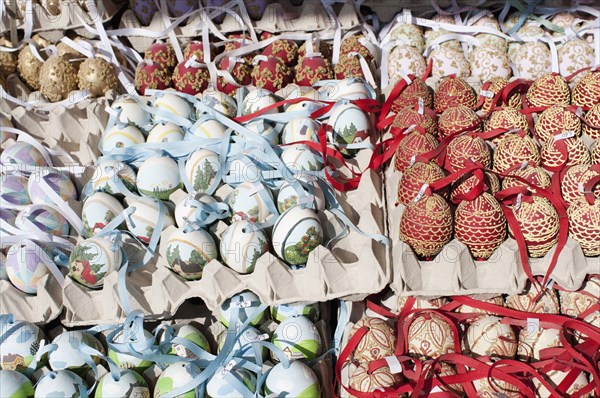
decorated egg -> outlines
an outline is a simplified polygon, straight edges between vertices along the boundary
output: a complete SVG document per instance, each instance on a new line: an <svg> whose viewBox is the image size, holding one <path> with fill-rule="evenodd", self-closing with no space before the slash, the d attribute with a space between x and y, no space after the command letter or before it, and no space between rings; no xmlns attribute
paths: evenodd
<svg viewBox="0 0 600 398"><path fill-rule="evenodd" d="M163 90L172 86L172 75L168 67L165 66L151 60L144 60L136 67L135 74L135 86L138 92L144 96L146 89L159 90Z"/></svg>
<svg viewBox="0 0 600 398"><path fill-rule="evenodd" d="M272 342L277 348L281 349L290 360L312 360L316 358L321 354L322 348L322 342L319 332L313 323L307 318L303 316L298 316L294 317L289 317L283 320L277 327L273 335ZM272 359L278 362L277 358L272 355Z"/></svg>
<svg viewBox="0 0 600 398"><path fill-rule="evenodd" d="M167 200L171 194L180 188L181 183L178 165L176 161L166 156L151 157L143 161L137 173L137 185L138 189L142 194L155 197L163 200Z"/></svg>
<svg viewBox="0 0 600 398"><path fill-rule="evenodd" d="M434 28L434 29L425 33L426 41L424 46L437 49L438 47L445 48L450 48L454 50L462 53L463 51L462 46L459 40L454 39L447 35L451 33L449 31L441 28L438 29ZM454 24L456 23L450 15L451 23Z"/></svg>
<svg viewBox="0 0 600 398"><path fill-rule="evenodd" d="M205 192L212 186L220 167L219 157L216 153L206 149L201 149L192 153L185 164L185 171L188 179L196 192Z"/></svg>
<svg viewBox="0 0 600 398"><path fill-rule="evenodd" d="M397 309L402 312L411 310L416 309L436 309L448 304L449 300L443 297L428 299L412 296L397 296Z"/></svg>
<svg viewBox="0 0 600 398"><path fill-rule="evenodd" d="M104 350L101 344L93 335L86 332L78 331L68 331L60 334L53 339L51 343L55 345L55 349L49 353L48 358L49 364L53 371L69 370L78 374L85 374L90 368L85 359L90 355L82 351L83 347L93 348L103 354ZM99 365L101 358L97 356L93 355L89 358L95 363Z"/></svg>
<svg viewBox="0 0 600 398"><path fill-rule="evenodd" d="M585 74L577 83L574 87L572 93L572 103L578 106L585 107L588 109L600 102L600 70L596 69L592 69Z"/></svg>
<svg viewBox="0 0 600 398"><path fill-rule="evenodd" d="M501 129L511 130L516 129L522 130L526 133L529 133L529 126L526 117L516 109L506 106L491 112L488 118L484 123L486 130ZM495 145L507 134L505 133L491 139Z"/></svg>
<svg viewBox="0 0 600 398"><path fill-rule="evenodd" d="M194 56L201 62L203 62L205 54L205 51L203 42L198 40L193 40L188 42L185 46L183 50L183 56L185 60L189 59ZM209 44L208 52L214 51L212 44Z"/></svg>
<svg viewBox="0 0 600 398"><path fill-rule="evenodd" d="M22 171L31 171L31 168L38 166L41 167L46 167L48 165L42 153L35 147L29 143L18 141L3 150L0 156L0 162L5 165L13 165Z"/></svg>
<svg viewBox="0 0 600 398"><path fill-rule="evenodd" d="M426 257L435 257L451 239L453 230L453 219L451 210L446 200L437 194L433 194L412 202L405 208L400 220L400 239L409 245L419 256Z"/></svg>
<svg viewBox="0 0 600 398"><path fill-rule="evenodd" d="M313 322L316 322L319 318L319 310L318 303L299 303L297 304L284 304L271 306L271 315L273 319L278 322L282 322L285 318L301 315L306 317Z"/></svg>
<svg viewBox="0 0 600 398"><path fill-rule="evenodd" d="M409 355L410 354L424 360L436 358L443 354L454 353L455 351L456 336L453 331L450 322L434 312L425 312L418 315L414 318L409 326L407 339Z"/></svg>
<svg viewBox="0 0 600 398"><path fill-rule="evenodd" d="M319 381L314 372L305 364L299 361L293 361L287 369L281 362L275 365L270 371L265 381L264 389L267 396L288 396L293 397L316 398L321 397Z"/></svg>
<svg viewBox="0 0 600 398"><path fill-rule="evenodd" d="M450 202L457 204L461 202L469 192L480 189L478 186L481 180L482 184L481 189L485 192L495 195L500 189L500 181L496 175L496 174L489 172L484 172L482 177L481 175L477 176L470 173L462 176L451 185L450 198Z"/></svg>
<svg viewBox="0 0 600 398"><path fill-rule="evenodd" d="M426 62L419 50L413 46L401 44L393 48L389 55L387 69L388 77L390 84L394 85L406 76L410 74L417 76L424 76L427 66Z"/></svg>
<svg viewBox="0 0 600 398"><path fill-rule="evenodd" d="M539 165L541 161L540 151L537 142L528 135L513 133L502 137L497 144L493 157L494 170L498 172L503 173L507 171L514 166L522 164L524 162Z"/></svg>
<svg viewBox="0 0 600 398"><path fill-rule="evenodd" d="M465 78L470 76L470 65L464 55L463 51L452 47L445 46L441 46L432 50L427 61L432 63L432 76L438 78L443 76L454 75Z"/></svg>
<svg viewBox="0 0 600 398"><path fill-rule="evenodd" d="M590 276L588 280L583 284L582 288L577 291L559 291L561 310L561 314L573 317L578 317L597 304L597 299L600 295L600 277L594 276Z"/></svg>
<svg viewBox="0 0 600 398"><path fill-rule="evenodd" d="M207 263L217 258L218 254L215 242L211 235L206 231L202 229L194 230L188 232L184 229L178 229L170 234L166 246L166 258L168 267L185 279L190 280L201 279L203 270Z"/></svg>
<svg viewBox="0 0 600 398"><path fill-rule="evenodd" d="M133 169L125 163L113 160L112 160L99 163L91 180L93 190L105 192L112 195L119 193L119 189L115 182L119 180L124 184L127 189L134 192L136 191L136 181L137 177Z"/></svg>
<svg viewBox="0 0 600 398"><path fill-rule="evenodd" d="M231 209L232 217L232 222L243 220L247 220L251 222L263 222L272 214L265 200L272 200L272 196L271 192L267 187L260 183L244 182L237 186L227 199L227 203Z"/></svg>
<svg viewBox="0 0 600 398"><path fill-rule="evenodd" d="M57 236L64 236L68 235L70 229L69 224L62 214L54 208L47 205L30 205L18 213L14 223L16 227L24 231L31 231L34 227L45 233ZM29 223L33 224L33 228Z"/></svg>
<svg viewBox="0 0 600 398"><path fill-rule="evenodd" d="M139 128L133 125L129 125L117 124L112 127L103 134L101 146L104 153L107 153L120 148L128 148L145 142L145 137Z"/></svg>
<svg viewBox="0 0 600 398"><path fill-rule="evenodd" d="M418 109L416 109L412 106L406 106L405 108L398 110L392 124L392 128L404 129L408 126L412 126L413 125L422 127L425 131L427 133L433 136L437 135L437 122L433 117L425 113L420 113ZM392 103L392 108L394 107Z"/></svg>
<svg viewBox="0 0 600 398"><path fill-rule="evenodd" d="M75 72L75 78L77 82L77 72L81 63L82 63L82 58L85 58L85 56L72 46L62 41L56 44L57 52L58 57L61 57L73 65ZM73 40L77 43L82 43L82 38L76 36Z"/></svg>
<svg viewBox="0 0 600 398"><path fill-rule="evenodd" d="M253 61L254 65L251 73L252 79L252 84L257 87L263 88L268 90L274 92L280 89L293 81L293 75L292 71L280 58L273 56L258 56Z"/></svg>
<svg viewBox="0 0 600 398"><path fill-rule="evenodd" d="M349 387L354 390L366 393L372 393L379 390L396 386L402 381L402 377L400 373L393 373L388 366L383 366L371 372L367 363L363 363L358 365L349 378Z"/></svg>
<svg viewBox="0 0 600 398"><path fill-rule="evenodd" d="M131 0L129 4L130 9L131 9L140 22L142 26L148 26L152 20L153 17L157 10L157 5L154 1L150 0Z"/></svg>
<svg viewBox="0 0 600 398"><path fill-rule="evenodd" d="M192 57L179 63L176 67L172 76L173 86L177 91L192 95L204 92L210 83L210 75L208 70L205 65L195 61L196 59L194 54Z"/></svg>
<svg viewBox="0 0 600 398"><path fill-rule="evenodd" d="M595 311L590 313L582 320L585 322L591 325L596 327L600 327L600 311ZM587 336L583 333L576 332L575 335L576 340L579 344L580 343L587 339L586 338Z"/></svg>
<svg viewBox="0 0 600 398"><path fill-rule="evenodd" d="M220 248L221 256L225 264L235 271L242 274L251 273L254 269L256 262L264 253L268 252L269 248L268 239L265 233L254 224L246 220L243 220L232 223L225 231L221 239Z"/></svg>
<svg viewBox="0 0 600 398"><path fill-rule="evenodd" d="M28 193L33 204L51 204L55 203L54 199L46 192L44 186L48 186L54 193L64 201L77 200L77 191L73 183L67 174L58 170L49 168L42 169L38 169L31 174L28 180ZM45 184L41 182L42 178L45 182Z"/></svg>
<svg viewBox="0 0 600 398"><path fill-rule="evenodd" d="M425 39L421 27L419 26L408 23L403 24L398 24L391 29L390 34L390 38L407 44L411 46L416 48L421 54L425 49Z"/></svg>
<svg viewBox="0 0 600 398"><path fill-rule="evenodd" d="M147 48L144 55L144 59L151 60L156 63L166 66L168 68L174 68L177 63L177 59L173 48L171 44L166 43L158 41L154 43Z"/></svg>
<svg viewBox="0 0 600 398"><path fill-rule="evenodd" d="M556 170L575 165L586 164L591 164L591 155L585 143L578 136L574 136L566 138L556 137L558 139L546 141L542 146L540 154L541 156L541 165L548 170ZM564 143L564 150L561 149L558 143L562 139Z"/></svg>
<svg viewBox="0 0 600 398"><path fill-rule="evenodd" d="M209 205L215 204L218 202L211 196L204 193L190 193L181 200L176 203L174 214L177 226L181 227L185 226L188 222L195 221L198 216L206 218L206 213L197 214L197 212L202 211L200 207L194 202Z"/></svg>
<svg viewBox="0 0 600 398"><path fill-rule="evenodd" d="M471 75L484 82L493 77L499 77L508 79L512 75L512 71L509 65L509 60L505 51L496 46L488 44L484 44L475 48L469 53L469 58L471 65ZM489 35L496 38L498 36Z"/></svg>
<svg viewBox="0 0 600 398"><path fill-rule="evenodd" d="M421 162L415 162L414 164L403 171L402 176L398 184L398 202L406 206L416 198L420 190L424 184L429 184L440 179L445 177L443 170L434 162L425 163Z"/></svg>
<svg viewBox="0 0 600 398"><path fill-rule="evenodd" d="M295 206L284 212L278 219L273 228L272 243L277 255L286 262L290 264L298 265L306 263L311 252L323 242L323 234L322 227L315 211L311 209Z"/></svg>
<svg viewBox="0 0 600 398"><path fill-rule="evenodd" d="M428 133L423 133L419 131L413 131L404 137L400 142L396 150L394 157L394 166L396 170L403 172L413 164L415 156L421 155L433 150L437 147L438 143L434 136Z"/></svg>
<svg viewBox="0 0 600 398"><path fill-rule="evenodd" d="M545 290L541 292L537 291L536 289L530 288L529 292L523 294L508 296L506 300L506 307L525 312L533 313L554 314L558 314L560 311L559 298L554 290Z"/></svg>
<svg viewBox="0 0 600 398"><path fill-rule="evenodd" d="M355 323L350 332L349 339L351 339L358 330L363 327L367 327L367 332L360 340L352 355L352 359L361 363L368 363L394 354L396 343L396 334L390 325L382 319L365 316Z"/></svg>
<svg viewBox="0 0 600 398"><path fill-rule="evenodd" d="M313 43L313 49L315 53L318 51L324 59L331 59L333 51L333 46L329 43L325 41L320 40L317 49L316 43ZM307 53L306 49L307 47L307 42L305 42L298 48L298 58L302 58L306 57Z"/></svg>
<svg viewBox="0 0 600 398"><path fill-rule="evenodd" d="M420 99L423 103L423 106L427 108L433 108L433 95L431 90L420 77L415 77L412 81L392 103L391 108L392 113L398 113L402 110L415 108L413 106L418 106ZM402 125L397 127L402 128ZM430 119L432 118L427 115Z"/></svg>
<svg viewBox="0 0 600 398"><path fill-rule="evenodd" d="M282 39L278 39L273 42L263 49L262 54L266 56L273 56L278 58L285 63L288 67L296 64L298 57L298 45L294 41L290 40Z"/></svg>
<svg viewBox="0 0 600 398"><path fill-rule="evenodd" d="M562 346L559 335L559 329L534 328L530 329L526 327L520 330L518 337L517 358L522 361L536 360L540 360L540 351L549 348L558 348Z"/></svg>
<svg viewBox="0 0 600 398"><path fill-rule="evenodd" d="M585 114L583 128L583 134L595 140L600 138L600 128L596 128L596 126L600 126L600 102L595 105Z"/></svg>
<svg viewBox="0 0 600 398"><path fill-rule="evenodd" d="M25 82L30 89L37 91L40 89L40 73L43 63L43 61L37 58L30 47L30 45L26 45L18 52L18 58L17 69L19 76L23 82ZM37 34L32 37L33 41L39 49L48 47L51 43ZM3 55L9 53L3 53Z"/></svg>
<svg viewBox="0 0 600 398"><path fill-rule="evenodd" d="M323 162L321 156L317 155L307 146L303 144L294 144L292 145L286 146L281 155L281 159L290 170L297 171L305 170L306 171L318 171L323 169Z"/></svg>
<svg viewBox="0 0 600 398"><path fill-rule="evenodd" d="M556 73L545 73L534 81L527 91L526 98L530 105L534 107L549 107L555 105L569 105L571 94L568 84L565 78Z"/></svg>
<svg viewBox="0 0 600 398"><path fill-rule="evenodd" d="M565 383L565 379L567 379L567 387L565 389L561 388L564 392L566 396L579 396L589 398L593 397L592 393L584 394L582 395L580 390L586 389L589 384L589 382L585 372L581 372L575 369L574 369L576 376L571 376L572 372L555 369L547 371L544 375L545 381L549 383L552 386L561 386ZM550 392L536 377L533 381L534 386L537 390L537 396L546 398L556 394Z"/></svg>
<svg viewBox="0 0 600 398"><path fill-rule="evenodd" d="M462 313L471 313L488 314L492 315L492 312L473 307L466 305L462 305L456 309L457 312ZM503 296L499 295L479 300L482 302L491 304L499 306L504 306L505 302Z"/></svg>
<svg viewBox="0 0 600 398"><path fill-rule="evenodd" d="M511 326L507 324L501 323L501 318L495 316L485 315L478 318L469 325L466 332L464 342L464 349L471 354L478 355L497 356L503 358L514 358L517 348L517 338Z"/></svg>
<svg viewBox="0 0 600 398"><path fill-rule="evenodd" d="M443 112L438 121L439 133L440 138L445 138L449 136L464 132L481 132L481 122L478 116L473 110L462 105L454 107L450 107Z"/></svg>
<svg viewBox="0 0 600 398"><path fill-rule="evenodd" d="M148 244L153 234L159 220L161 212L164 212L162 230L174 224L174 220L168 208L156 198L148 197L144 197L133 200L129 203L129 207L136 208L126 220L128 230L142 242Z"/></svg>
<svg viewBox="0 0 600 398"><path fill-rule="evenodd" d="M160 375L156 382L154 390L154 397L163 397L172 391L180 388L193 381L198 376L201 374L201 369L192 362L177 362L168 366ZM197 386L196 389L177 395L182 398L192 398L200 395Z"/></svg>
<svg viewBox="0 0 600 398"><path fill-rule="evenodd" d="M374 51L374 46L368 42L367 38L362 34L355 34L346 37L342 40L340 48L340 54L345 55L352 53L356 53L361 55L366 60L370 62L374 59L374 53L368 48L371 47Z"/></svg>
<svg viewBox="0 0 600 398"><path fill-rule="evenodd" d="M558 55L559 71L561 75L566 76L573 74L575 72L585 68L593 66L595 64L594 51L593 47L586 40L580 39L572 39L564 42L558 49Z"/></svg>
<svg viewBox="0 0 600 398"><path fill-rule="evenodd" d="M249 291L245 291L234 295L223 303L220 308L220 322L228 328L231 320L233 308L239 308L237 323L240 325L245 322L252 316L249 326L256 326L262 322L267 314L266 309L258 311L261 304L259 297L255 294Z"/></svg>
<svg viewBox="0 0 600 398"><path fill-rule="evenodd" d="M279 132L274 128L272 124L267 122L263 119L256 119L244 125L247 129L259 135L267 141L271 145L279 145Z"/></svg>
<svg viewBox="0 0 600 398"><path fill-rule="evenodd" d="M321 211L325 209L326 205L326 201L324 193L316 177L306 175L297 177L306 196L301 198L295 186L286 181L280 187L277 197L277 208L281 214L290 208L299 204L304 204L305 206L314 210Z"/></svg>
<svg viewBox="0 0 600 398"><path fill-rule="evenodd" d="M12 128L14 127L10 119L2 114L0 114L0 128ZM4 144L8 139L15 139L15 135L6 131L0 131L0 144Z"/></svg>
<svg viewBox="0 0 600 398"><path fill-rule="evenodd" d="M513 60L519 73L519 77L530 80L538 78L544 74L550 72L551 68L551 54L549 49L546 44L540 41L531 41L523 44L516 50ZM509 58L510 56L510 49L509 51Z"/></svg>
<svg viewBox="0 0 600 398"><path fill-rule="evenodd" d="M9 280L8 277L6 270L6 257L3 252L2 254L0 251L0 280L4 280L8 281Z"/></svg>
<svg viewBox="0 0 600 398"><path fill-rule="evenodd" d="M485 376L472 382L478 397L487 398L496 398L500 393L503 398L520 398L523 396L517 387L501 379L492 377L485 377Z"/></svg>
<svg viewBox="0 0 600 398"><path fill-rule="evenodd" d="M193 1L168 0L167 1L167 7L169 12L172 17L178 18L190 13L194 10L198 8L198 3Z"/></svg>
<svg viewBox="0 0 600 398"><path fill-rule="evenodd" d="M311 141L318 142L318 132L320 128L320 124L316 121L308 117L306 118L295 118L291 120L286 124L282 133L282 137L281 139L283 144L289 144L304 141Z"/></svg>
<svg viewBox="0 0 600 398"><path fill-rule="evenodd" d="M103 96L110 90L116 90L118 87L118 79L113 65L101 57L95 57L84 60L81 64L78 71L79 89L88 91L92 97L98 97Z"/></svg>
<svg viewBox="0 0 600 398"><path fill-rule="evenodd" d="M523 167L514 170L510 172L509 176L505 177L502 182L502 189L505 189L513 187L523 187L528 188L529 186L519 180L509 177L513 175L518 177L524 179L535 186L538 186L542 188L548 188L551 184L551 179L547 172L543 168L528 164Z"/></svg>
<svg viewBox="0 0 600 398"><path fill-rule="evenodd" d="M581 198L571 203L567 210L569 221L569 233L571 237L577 241L580 245L584 255L591 257L599 255L600 253L600 198L596 197L591 204L585 198Z"/></svg>
<svg viewBox="0 0 600 398"><path fill-rule="evenodd" d="M328 124L332 126L333 132L333 141L341 146L341 152L348 155L356 154L356 150L348 149L344 148L344 145L349 144L359 143L370 140L371 132L371 124L369 118L366 113L357 106L353 104L348 104L338 103L333 109L328 121Z"/></svg>
<svg viewBox="0 0 600 398"><path fill-rule="evenodd" d="M76 245L71 253L69 261L69 274L73 279L87 287L92 288L97 288L102 287L104 279L107 273L120 268L123 259L121 249L118 242L114 242L115 237L91 237Z"/></svg>
<svg viewBox="0 0 600 398"><path fill-rule="evenodd" d="M600 164L600 138L598 139L597 139L592 148L591 156L592 164Z"/></svg>
<svg viewBox="0 0 600 398"><path fill-rule="evenodd" d="M2 174L0 178L1 183L0 188L0 197L5 201L14 206L24 206L32 203L27 188L28 181L24 176L16 174Z"/></svg>
<svg viewBox="0 0 600 398"><path fill-rule="evenodd" d="M249 115L278 102L282 99L265 89L261 88L254 87L250 87L248 93L244 98L242 102L242 115ZM265 112L264 114L275 114L280 112L279 108L275 108Z"/></svg>
<svg viewBox="0 0 600 398"><path fill-rule="evenodd" d="M333 79L333 70L328 60L322 56L304 56L299 59L298 63L295 67L295 83L301 86L311 86L320 80Z"/></svg>
<svg viewBox="0 0 600 398"><path fill-rule="evenodd" d="M372 74L371 67L370 69L369 64L362 65L360 56L356 53L349 54L342 54L340 59L338 63L333 66L334 75L337 80L342 80L348 78L354 78L365 79L365 74L368 73Z"/></svg>
<svg viewBox="0 0 600 398"><path fill-rule="evenodd" d="M58 396L65 397L87 396L88 392L86 384L80 376L68 370L59 370L47 373L40 379L36 385L35 392L35 398L50 398Z"/></svg>
<svg viewBox="0 0 600 398"><path fill-rule="evenodd" d="M559 225L559 218L556 210L550 201L545 198L537 196L522 197L520 206L512 206L512 211L525 240L530 257L542 257L554 246L558 239ZM509 227L510 237L514 236L510 224Z"/></svg>
<svg viewBox="0 0 600 398"><path fill-rule="evenodd" d="M8 322L3 326L7 329L2 330L2 340L0 343L0 368L4 370L16 371L29 376L38 368L44 365L47 359L47 355L42 356L41 360L36 363L37 367L30 367L45 337L41 329L32 323L24 321L18 321L14 322Z"/></svg>
<svg viewBox="0 0 600 398"><path fill-rule="evenodd" d="M219 62L219 70L226 71L231 75L226 78L222 76L217 79L217 89L227 94L231 94L240 86L246 86L252 83L252 75L251 77L252 67L244 58L230 57L224 57Z"/></svg>
<svg viewBox="0 0 600 398"><path fill-rule="evenodd" d="M214 89L210 87L201 94L196 96L201 103L229 117L235 117L237 113L237 105L235 101L229 96L223 92ZM197 111L197 118L199 119L202 112L200 107Z"/></svg>
<svg viewBox="0 0 600 398"><path fill-rule="evenodd" d="M193 345L194 345L206 352L210 353L210 346L204 334L194 327L188 324L176 324L171 327L173 333L165 331L161 337L160 341L162 345L167 339L167 335L170 339L175 338L186 340ZM166 353L170 355L176 355L184 358L197 359L197 356L189 349L182 344L176 343L172 343L169 347Z"/></svg>
<svg viewBox="0 0 600 398"><path fill-rule="evenodd" d="M186 99L172 92L165 92L155 99L153 104L156 109L167 115L174 115L186 119L190 119L195 114L192 106ZM156 114L154 117L156 121L162 120L169 121L168 116L164 116L160 114Z"/></svg>
<svg viewBox="0 0 600 398"><path fill-rule="evenodd" d="M147 139L147 143L155 143L172 142L183 141L184 133L182 129L174 123L162 121L157 124L149 131Z"/></svg>
<svg viewBox="0 0 600 398"><path fill-rule="evenodd" d="M480 101L484 100L481 106L481 110L486 114L490 112L497 106L500 98L495 97L507 86L508 82L505 78L493 77L488 80L489 81L484 82L480 91ZM513 92L507 96L507 100L504 106L516 109L522 109L522 102L521 97L517 92Z"/></svg>
<svg viewBox="0 0 600 398"><path fill-rule="evenodd" d="M580 187L585 187L589 181L600 176L600 166L592 166L583 164L585 165L575 165L568 168L562 177L560 188L563 200L569 205L578 200L584 198L584 194ZM597 184L592 190L596 198L600 199L600 184Z"/></svg>
<svg viewBox="0 0 600 398"><path fill-rule="evenodd" d="M212 397L234 398L248 396L254 393L256 386L256 375L243 368L235 368L228 370L223 367L222 370L218 370L207 382L206 387L207 396ZM229 381L234 379L238 382L234 384ZM229 376L226 380L225 375Z"/></svg>
<svg viewBox="0 0 600 398"><path fill-rule="evenodd" d="M318 98L322 99L335 101L345 99L349 100L368 99L373 98L374 94L371 86L363 80L355 78L344 78L346 79L325 84L318 89ZM309 109L312 104L315 110L320 108L323 105L319 103L302 102L299 104L295 104ZM289 112L296 109L294 105L292 105L285 109Z"/></svg>
<svg viewBox="0 0 600 398"><path fill-rule="evenodd" d="M95 397L100 398L125 397L150 397L150 390L144 378L134 371L126 369L120 371L120 372L116 380L110 372L101 377L95 391Z"/></svg>
<svg viewBox="0 0 600 398"><path fill-rule="evenodd" d="M189 134L188 139L192 140L200 138L201 139L224 139L227 128L225 125L215 119L209 117L205 117L197 121L189 130Z"/></svg>
<svg viewBox="0 0 600 398"><path fill-rule="evenodd" d="M448 171L453 172L459 171L465 167L471 162L479 163L483 164L486 168L490 168L492 163L491 150L487 143L481 138L473 134L466 134L455 137L448 145L446 151L445 167Z"/></svg>
<svg viewBox="0 0 600 398"><path fill-rule="evenodd" d="M30 380L24 374L10 370L0 370L0 396L5 397L17 397L30 398L34 396L34 389Z"/></svg>
<svg viewBox="0 0 600 398"><path fill-rule="evenodd" d="M235 356L254 363L258 362L255 349L252 343L263 341L269 339L269 334L261 334L256 328L249 326L241 333L239 337L234 343L232 350L232 352L235 352ZM225 342L228 333L222 333L219 338L219 345L218 350L221 351ZM266 347L260 347L258 351L259 356L262 360L266 359L267 353Z"/></svg>
<svg viewBox="0 0 600 398"><path fill-rule="evenodd" d="M450 76L443 79L440 83L434 95L434 107L436 111L441 113L452 107L463 106L467 107L471 109L475 109L477 102L477 97L475 92L471 86L462 78L458 76Z"/></svg>
<svg viewBox="0 0 600 398"><path fill-rule="evenodd" d="M132 355L129 350L143 354L147 349L148 343L154 336L149 332L143 329L143 339L139 336L137 331L126 327L115 334L111 343L116 345L116 347L109 347L108 352L108 356L119 368L131 370L139 374L143 373L147 369L154 363L149 360L139 358L139 355Z"/></svg>
<svg viewBox="0 0 600 398"><path fill-rule="evenodd" d="M67 99L70 93L78 88L78 82L77 71L71 62L64 57L54 55L47 59L42 66L40 70L40 91L50 102L57 102Z"/></svg>

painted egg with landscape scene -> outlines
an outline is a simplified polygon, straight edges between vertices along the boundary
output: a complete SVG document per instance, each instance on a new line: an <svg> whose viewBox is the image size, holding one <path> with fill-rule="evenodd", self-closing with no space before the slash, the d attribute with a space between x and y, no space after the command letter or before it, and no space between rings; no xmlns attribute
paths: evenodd
<svg viewBox="0 0 600 398"><path fill-rule="evenodd" d="M284 212L278 219L273 228L272 243L277 255L286 262L293 265L297 265L306 264L311 252L323 242L323 233L321 224L314 210L295 206Z"/></svg>

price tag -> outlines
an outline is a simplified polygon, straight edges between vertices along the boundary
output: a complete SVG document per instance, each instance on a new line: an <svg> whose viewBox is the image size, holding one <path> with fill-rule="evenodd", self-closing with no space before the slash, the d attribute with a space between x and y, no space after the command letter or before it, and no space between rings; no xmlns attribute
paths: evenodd
<svg viewBox="0 0 600 398"><path fill-rule="evenodd" d="M555 282L551 277L547 282L545 286L548 289L552 289Z"/></svg>
<svg viewBox="0 0 600 398"><path fill-rule="evenodd" d="M237 362L233 359L229 362L218 371L215 375L218 379L222 379L235 367L236 363Z"/></svg>
<svg viewBox="0 0 600 398"><path fill-rule="evenodd" d="M576 111L575 110L575 114L580 118L582 118L586 115L585 114L581 107L578 107Z"/></svg>
<svg viewBox="0 0 600 398"><path fill-rule="evenodd" d="M519 209L521 205L521 201L522 195L520 194L519 193L516 200L515 209L515 210L519 210Z"/></svg>
<svg viewBox="0 0 600 398"><path fill-rule="evenodd" d="M402 373L402 367L397 357L395 356L386 356L388 357L384 357L392 374L395 374Z"/></svg>
<svg viewBox="0 0 600 398"><path fill-rule="evenodd" d="M488 90L480 90L480 95L484 97L489 99L493 99L495 95L496 94L492 91Z"/></svg>
<svg viewBox="0 0 600 398"><path fill-rule="evenodd" d="M525 169L528 165L528 162L527 161L523 161L520 166L519 169L521 170Z"/></svg>
<svg viewBox="0 0 600 398"><path fill-rule="evenodd" d="M583 183L582 182L578 182L578 189L580 193L585 193L585 188Z"/></svg>
<svg viewBox="0 0 600 398"><path fill-rule="evenodd" d="M403 134L406 135L413 131L416 127L418 125L414 124L412 125L411 125L405 130Z"/></svg>
<svg viewBox="0 0 600 398"><path fill-rule="evenodd" d="M423 185L419 191L417 195L413 200L414 202L418 202L424 195L426 190L429 186L429 184L423 184Z"/></svg>
<svg viewBox="0 0 600 398"><path fill-rule="evenodd" d="M416 161L416 155L413 155L410 160L409 167L411 167Z"/></svg>
<svg viewBox="0 0 600 398"><path fill-rule="evenodd" d="M430 393L442 393L443 391L439 386L435 386L435 387L431 389Z"/></svg>
<svg viewBox="0 0 600 398"><path fill-rule="evenodd" d="M239 302L235 302L231 303L231 306L237 308L246 308L251 307L252 303L249 301L237 301Z"/></svg>
<svg viewBox="0 0 600 398"><path fill-rule="evenodd" d="M559 134L554 136L554 141L557 141L566 139L571 138L575 136L575 132L570 130L566 130Z"/></svg>
<svg viewBox="0 0 600 398"><path fill-rule="evenodd" d="M422 98L418 98L418 113L421 115L425 114L424 113L424 102Z"/></svg>
<svg viewBox="0 0 600 398"><path fill-rule="evenodd" d="M527 318L527 331L530 333L535 333L539 332L540 328L539 319L537 318Z"/></svg>
<svg viewBox="0 0 600 398"><path fill-rule="evenodd" d="M269 334L266 333L258 336L257 335L256 341L262 341L269 340L270 337Z"/></svg>

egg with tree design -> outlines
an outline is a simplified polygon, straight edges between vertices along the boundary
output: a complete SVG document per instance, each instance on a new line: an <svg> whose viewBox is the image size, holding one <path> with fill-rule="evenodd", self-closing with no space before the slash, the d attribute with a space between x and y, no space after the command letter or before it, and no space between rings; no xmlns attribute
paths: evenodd
<svg viewBox="0 0 600 398"><path fill-rule="evenodd" d="M311 209L296 206L289 209L282 214L274 225L272 240L273 246L278 256L286 262L293 265L307 264L310 253L322 243L323 239L323 233L320 221L315 211Z"/></svg>
<svg viewBox="0 0 600 398"><path fill-rule="evenodd" d="M187 280L201 279L204 267L218 256L216 245L213 238L207 231L200 229L187 232L183 229L179 229L171 233L167 241L166 250L166 259L169 268Z"/></svg>

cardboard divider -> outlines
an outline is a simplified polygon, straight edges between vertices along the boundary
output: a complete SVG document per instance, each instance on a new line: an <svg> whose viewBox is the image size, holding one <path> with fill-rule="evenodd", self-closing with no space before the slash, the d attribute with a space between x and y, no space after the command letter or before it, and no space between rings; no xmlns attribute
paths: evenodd
<svg viewBox="0 0 600 398"><path fill-rule="evenodd" d="M50 273L38 281L38 292L35 296L22 292L12 285L10 281L4 280L0 280L0 314L14 314L16 319L24 319L34 323L45 323L58 317L63 309L62 290L57 280Z"/></svg>

